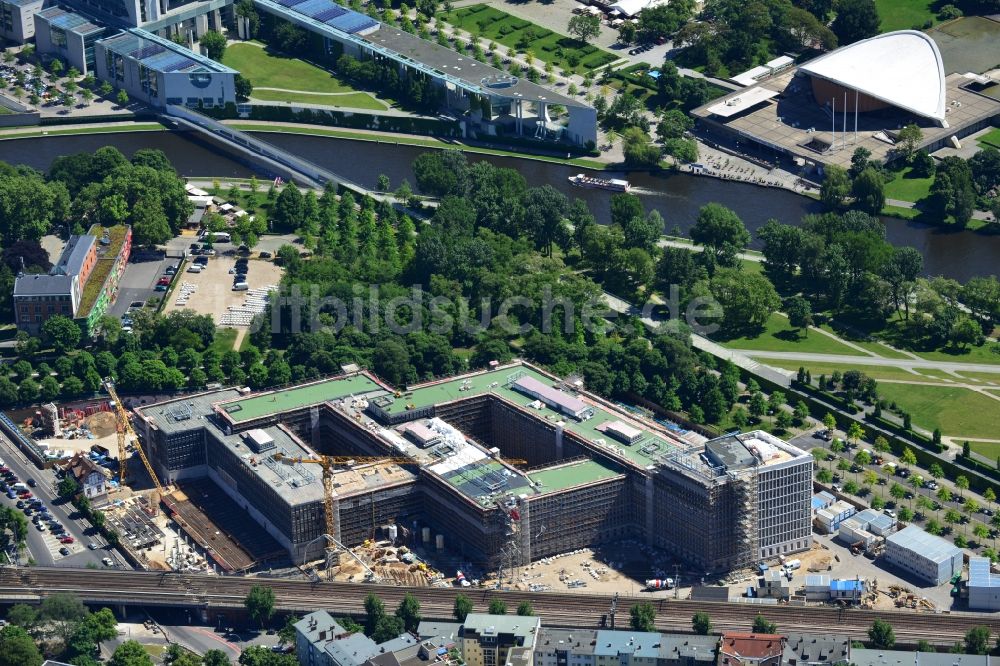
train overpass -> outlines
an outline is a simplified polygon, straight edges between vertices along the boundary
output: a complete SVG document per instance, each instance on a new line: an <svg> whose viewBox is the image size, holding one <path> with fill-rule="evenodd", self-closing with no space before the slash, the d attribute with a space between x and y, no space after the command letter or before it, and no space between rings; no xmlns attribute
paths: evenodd
<svg viewBox="0 0 1000 666"><path fill-rule="evenodd" d="M530 601L546 626L592 628L600 625L611 607L610 595L511 592L466 588L414 588L347 583L276 580L266 578L84 569L3 567L0 571L0 603L36 603L53 594L72 593L90 605L182 608L212 614L243 609L243 603L252 585L265 585L274 589L278 611L308 612L328 608L339 614L363 615L364 596L373 591L390 607L395 607L407 592L417 596L425 619L451 619L455 594L464 593L473 601L476 610L484 611L492 597L502 598L511 609L522 601ZM692 615L699 610L709 613L716 631L749 630L757 613L763 613L784 632L838 633L862 640L876 617L892 623L899 643L915 643L922 638L945 646L962 639L970 626L985 625L995 634L1000 632L1000 617L988 614L954 612L874 611L826 606L764 606L752 604L665 599L640 595L619 597L619 627L627 626L628 609L635 603L651 600L657 612L656 625L661 631L690 631Z"/></svg>

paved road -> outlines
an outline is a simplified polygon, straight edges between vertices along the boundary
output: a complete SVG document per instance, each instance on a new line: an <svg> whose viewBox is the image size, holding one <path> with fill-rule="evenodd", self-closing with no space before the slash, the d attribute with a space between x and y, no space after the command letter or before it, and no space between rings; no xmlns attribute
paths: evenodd
<svg viewBox="0 0 1000 666"><path fill-rule="evenodd" d="M52 470L39 470L14 446L1 437L0 456L22 481L32 478L36 480L38 486L30 489L34 496L39 498L77 542L71 548L71 555L64 557L52 552L44 535L29 521L27 541L28 553L40 566L62 566L80 568L90 566L104 567L100 560L105 557L111 557L120 568L129 568L117 553L107 549L107 544L87 521L70 519L70 513L76 510L71 505L58 500L55 492L56 476ZM0 501L9 506L14 506L15 502L2 495ZM96 550L89 550L86 546L91 541L100 547Z"/></svg>
<svg viewBox="0 0 1000 666"><path fill-rule="evenodd" d="M974 363L969 363L920 359L894 359L872 356L860 356L799 352L789 352L746 350L737 349L736 352L757 358L836 364L884 366L888 365L893 367L919 369L924 368L959 372L964 371L990 373L1000 373L1000 364Z"/></svg>

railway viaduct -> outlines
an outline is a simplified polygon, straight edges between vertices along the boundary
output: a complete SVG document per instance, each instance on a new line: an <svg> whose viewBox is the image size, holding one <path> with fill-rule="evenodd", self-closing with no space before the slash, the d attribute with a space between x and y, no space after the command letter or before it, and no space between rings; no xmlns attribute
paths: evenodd
<svg viewBox="0 0 1000 666"><path fill-rule="evenodd" d="M275 590L277 611L300 612L328 608L339 614L362 615L364 598L371 591L382 597L388 607L394 607L408 591L418 598L424 618L450 619L455 596L464 591L482 613L492 598L501 597L510 608L528 599L546 626L593 628L599 626L609 612L612 597L603 595L482 590L475 588L410 588L366 584L278 580L258 577L189 575L172 573L52 568L3 567L0 571L0 603L36 603L56 593L73 593L89 604L123 607L131 606L181 608L208 613L243 611L243 601L253 585L265 585ZM657 612L656 624L660 631L690 632L692 615L700 610L709 613L716 631L739 630L748 631L756 614L762 613L783 632L838 633L859 640L866 638L868 628L877 617L892 623L899 643L914 643L922 638L945 646L961 639L971 626L985 625L995 634L1000 633L1000 616L986 614L958 612L875 611L825 606L765 606L737 603L695 601L621 595L618 601L618 627L626 627L629 608L636 603L651 600Z"/></svg>

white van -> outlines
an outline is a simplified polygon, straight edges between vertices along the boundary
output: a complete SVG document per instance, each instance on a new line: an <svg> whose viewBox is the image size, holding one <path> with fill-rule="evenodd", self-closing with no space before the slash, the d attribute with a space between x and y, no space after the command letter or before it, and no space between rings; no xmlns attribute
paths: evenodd
<svg viewBox="0 0 1000 666"><path fill-rule="evenodd" d="M248 283L244 282L239 282L234 284L232 290L235 291L247 291L249 288Z"/></svg>
<svg viewBox="0 0 1000 666"><path fill-rule="evenodd" d="M19 491L22 490L28 490L28 486L23 482L18 482L10 486L14 489Z"/></svg>
<svg viewBox="0 0 1000 666"><path fill-rule="evenodd" d="M187 272L192 273L198 273L202 272L202 266L198 264L192 264L187 268Z"/></svg>

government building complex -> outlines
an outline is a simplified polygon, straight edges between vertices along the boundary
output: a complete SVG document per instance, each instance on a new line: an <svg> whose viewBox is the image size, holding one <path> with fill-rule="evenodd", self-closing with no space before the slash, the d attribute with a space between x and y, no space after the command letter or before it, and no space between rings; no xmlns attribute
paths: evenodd
<svg viewBox="0 0 1000 666"><path fill-rule="evenodd" d="M350 548L373 536L381 525L394 524L414 530L432 529L449 549L488 569L520 565L574 549L633 537L706 571L722 572L810 548L812 456L760 430L713 439L648 420L585 391L578 381L564 381L522 361L397 390L364 371L257 394L235 389L223 389L136 408L136 431L161 480L181 484L208 479L299 563L320 557L324 547L324 493L320 466L295 460L331 456L385 457L391 460L344 466L333 474L334 539Z"/></svg>

